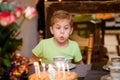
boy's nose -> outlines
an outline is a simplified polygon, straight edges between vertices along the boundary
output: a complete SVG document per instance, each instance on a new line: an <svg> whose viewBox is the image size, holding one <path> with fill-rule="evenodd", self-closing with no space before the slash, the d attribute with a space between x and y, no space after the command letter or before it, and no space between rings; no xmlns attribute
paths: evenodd
<svg viewBox="0 0 120 80"><path fill-rule="evenodd" d="M64 33L64 31L65 30L61 29L61 33Z"/></svg>

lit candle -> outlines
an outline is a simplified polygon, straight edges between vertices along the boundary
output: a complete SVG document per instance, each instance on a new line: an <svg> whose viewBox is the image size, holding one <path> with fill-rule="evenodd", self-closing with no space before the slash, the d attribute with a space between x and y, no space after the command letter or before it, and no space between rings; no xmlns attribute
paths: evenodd
<svg viewBox="0 0 120 80"><path fill-rule="evenodd" d="M42 59L40 58L39 60L42 65Z"/></svg>
<svg viewBox="0 0 120 80"><path fill-rule="evenodd" d="M65 64L62 64L62 66L63 78L65 78Z"/></svg>
<svg viewBox="0 0 120 80"><path fill-rule="evenodd" d="M35 72L37 78L40 78L40 70L39 63L38 62L34 62Z"/></svg>
<svg viewBox="0 0 120 80"><path fill-rule="evenodd" d="M45 77L46 73L45 63L42 63L43 73L44 78Z"/></svg>

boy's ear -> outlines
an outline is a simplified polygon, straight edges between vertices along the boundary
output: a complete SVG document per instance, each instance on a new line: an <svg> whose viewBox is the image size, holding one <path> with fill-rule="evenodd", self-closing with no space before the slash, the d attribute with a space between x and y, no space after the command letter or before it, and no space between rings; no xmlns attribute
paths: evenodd
<svg viewBox="0 0 120 80"><path fill-rule="evenodd" d="M52 26L50 26L50 30L51 34L53 34L53 30Z"/></svg>
<svg viewBox="0 0 120 80"><path fill-rule="evenodd" d="M73 28L72 26L70 34L71 35L74 29Z"/></svg>

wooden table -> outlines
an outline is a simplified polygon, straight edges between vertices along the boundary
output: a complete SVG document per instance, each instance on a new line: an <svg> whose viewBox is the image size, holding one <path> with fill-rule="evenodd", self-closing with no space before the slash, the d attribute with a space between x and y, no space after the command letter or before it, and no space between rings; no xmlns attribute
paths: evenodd
<svg viewBox="0 0 120 80"><path fill-rule="evenodd" d="M100 80L102 76L108 75L109 73L109 71L108 70L104 70L102 66L100 65L92 65L91 70L88 71L88 72L84 78L84 80Z"/></svg>

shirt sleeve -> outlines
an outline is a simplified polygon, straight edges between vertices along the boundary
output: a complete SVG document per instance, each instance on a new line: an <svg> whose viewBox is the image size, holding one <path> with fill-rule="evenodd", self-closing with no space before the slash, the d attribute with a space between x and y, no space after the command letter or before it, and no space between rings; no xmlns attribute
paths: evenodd
<svg viewBox="0 0 120 80"><path fill-rule="evenodd" d="M37 46L33 49L32 48L32 53L38 57L42 57L43 53L42 55L43 51L44 41L43 40L39 42Z"/></svg>
<svg viewBox="0 0 120 80"><path fill-rule="evenodd" d="M77 62L81 61L82 59L82 57L79 46L78 44L76 45L74 51L75 49L74 53L75 51L74 55L75 53L74 57L74 61Z"/></svg>

